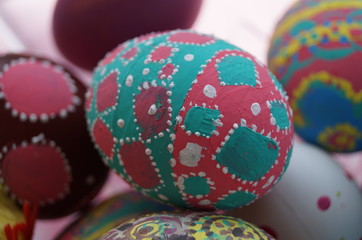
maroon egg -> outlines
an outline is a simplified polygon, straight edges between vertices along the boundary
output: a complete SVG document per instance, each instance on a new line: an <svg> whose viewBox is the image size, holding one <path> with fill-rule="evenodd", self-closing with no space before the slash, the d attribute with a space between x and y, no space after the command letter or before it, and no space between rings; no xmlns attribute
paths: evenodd
<svg viewBox="0 0 362 240"><path fill-rule="evenodd" d="M98 192L106 180L108 169L100 159L92 144L86 129L85 115L83 107L83 98L85 94L85 86L61 66L47 59L25 55L10 54L0 56L0 179L4 184L10 195L20 202L27 200L34 204L40 204L39 218L54 218L64 216L87 205Z"/></svg>
<svg viewBox="0 0 362 240"><path fill-rule="evenodd" d="M58 0L55 9L53 21L53 31L56 44L65 57L75 64L85 69L92 70L100 59L109 51L115 47L120 43L134 37L154 31L161 31L170 30L178 28L189 28L195 20L201 6L202 0L95 0Z"/></svg>

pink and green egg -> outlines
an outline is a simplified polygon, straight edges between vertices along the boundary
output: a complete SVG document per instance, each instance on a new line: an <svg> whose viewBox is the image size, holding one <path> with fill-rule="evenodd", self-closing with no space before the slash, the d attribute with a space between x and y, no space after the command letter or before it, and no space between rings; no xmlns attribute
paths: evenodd
<svg viewBox="0 0 362 240"><path fill-rule="evenodd" d="M290 98L290 103L294 113L294 120L296 132L305 140L333 152L350 152L362 150L362 69L360 65L362 58L362 0L331 0L319 1L305 0L296 2L278 23L272 38L268 56L268 65L273 72L283 85Z"/></svg>
<svg viewBox="0 0 362 240"><path fill-rule="evenodd" d="M211 210L233 208L249 204L269 191L282 176L287 167L292 150L293 126L291 109L288 103L286 94L281 85L265 66L252 55L233 45L217 38L187 30L176 30L168 32L153 33L133 39L121 44L105 56L94 71L94 77L88 90L86 106L88 127L93 140L105 163L141 192L158 200L180 207Z"/></svg>

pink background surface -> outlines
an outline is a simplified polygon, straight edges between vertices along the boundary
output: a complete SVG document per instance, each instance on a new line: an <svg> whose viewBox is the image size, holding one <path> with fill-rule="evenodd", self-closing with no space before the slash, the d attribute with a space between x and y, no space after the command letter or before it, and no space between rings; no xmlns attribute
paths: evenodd
<svg viewBox="0 0 362 240"><path fill-rule="evenodd" d="M205 0L200 14L193 28L198 31L205 33L213 34L232 43L257 56L262 62L266 62L266 53L268 46L268 40L273 30L274 26L283 13L294 1L292 0L280 0L276 1L264 0L243 1L237 0ZM25 50L31 53L45 56L64 64L72 70L85 82L89 82L91 75L73 66L65 60L56 48L51 33L51 21L55 0L0 0L0 52ZM34 240L47 240L51 239L71 220L77 215L73 215L60 219L49 221L39 221L37 222ZM338 160L350 175L351 174L362 190L362 152L346 155L340 154L335 156ZM122 181L117 175L111 174L107 183L100 194L95 200L95 202L128 188L127 184ZM4 27L1 18L7 24L9 28Z"/></svg>

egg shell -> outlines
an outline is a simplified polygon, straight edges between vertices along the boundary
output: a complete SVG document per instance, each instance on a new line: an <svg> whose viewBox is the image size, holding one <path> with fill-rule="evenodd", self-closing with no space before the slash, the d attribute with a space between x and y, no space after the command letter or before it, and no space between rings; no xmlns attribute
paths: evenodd
<svg viewBox="0 0 362 240"><path fill-rule="evenodd" d="M120 45L106 56L99 64L94 73L93 79L88 90L86 107L88 127L93 140L105 163L117 172L137 189L154 198L177 206L200 209L226 209L245 205L253 201L271 189L285 171L291 154L293 133L292 114L285 93L279 83L266 67L251 55L235 46L211 36L201 34L188 30L176 30L162 33L153 33L130 40Z"/></svg>
<svg viewBox="0 0 362 240"><path fill-rule="evenodd" d="M295 131L305 140L333 152L350 152L362 150L362 69L360 65L362 58L362 0L331 0L319 1L303 0L295 3L277 25L271 40L268 56L268 65L271 70L282 83L290 98L290 103L294 112Z"/></svg>
<svg viewBox="0 0 362 240"><path fill-rule="evenodd" d="M88 204L101 188L107 177L108 169L102 162L93 146L86 129L86 122L84 116L83 100L85 93L85 86L61 66L47 59L28 55L9 54L0 56L0 116L0 177L10 194L21 204L25 199L35 205L40 205L39 218L54 218L64 216Z"/></svg>
<svg viewBox="0 0 362 240"><path fill-rule="evenodd" d="M122 224L116 228L103 235L101 240L109 240L116 239L120 240L157 239L174 239L197 240L210 240L214 239L223 240L243 239L264 240L270 240L274 239L262 230L249 223L237 218L210 213L196 212L184 212L166 213L151 214L132 219Z"/></svg>
<svg viewBox="0 0 362 240"><path fill-rule="evenodd" d="M154 31L163 31L178 28L190 28L197 16L203 0L134 0L130 1L108 0L58 0L55 7L53 19L53 33L55 41L59 49L66 58L78 66L88 70L93 70L99 60L109 51L115 47L120 43L132 38Z"/></svg>
<svg viewBox="0 0 362 240"><path fill-rule="evenodd" d="M20 209L16 205L7 195L5 191L1 185L0 186L0 239L6 239L5 236L4 227L9 224L11 226L13 226L20 223L24 223L25 221L24 217Z"/></svg>
<svg viewBox="0 0 362 240"><path fill-rule="evenodd" d="M295 143L292 157L288 170L279 183L270 193L249 206L240 209L228 211L225 214L245 219L268 231L278 240L303 240L307 239L314 240L354 240L362 238L362 195L355 183L346 176L344 172L331 156L322 150L306 143Z"/></svg>
<svg viewBox="0 0 362 240"><path fill-rule="evenodd" d="M91 240L99 239L102 235L126 221L139 215L154 212L167 211L174 210L170 207L156 202L144 196L140 193L133 191L129 191L127 192L121 193L105 200L87 211L74 222L69 225L56 239L59 240L80 240L84 239Z"/></svg>

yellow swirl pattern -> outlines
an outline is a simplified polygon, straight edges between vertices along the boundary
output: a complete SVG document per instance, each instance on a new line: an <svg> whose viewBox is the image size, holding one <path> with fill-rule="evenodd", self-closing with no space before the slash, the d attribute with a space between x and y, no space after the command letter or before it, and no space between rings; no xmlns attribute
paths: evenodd
<svg viewBox="0 0 362 240"><path fill-rule="evenodd" d="M212 238L220 240L237 239L269 240L270 239L264 233L254 226L235 218L226 216L214 215L208 215L201 218L195 221L196 225L190 226L191 232L196 232L191 234L191 236L198 240L205 239L211 239L210 234L212 232ZM204 227L205 222L211 222L207 232ZM235 236L235 229L240 229L240 236Z"/></svg>
<svg viewBox="0 0 362 240"><path fill-rule="evenodd" d="M322 13L326 11L338 10L342 8L362 8L362 2L357 0L353 0L335 1L330 0L328 1L322 1L314 6L308 7L309 8L304 8L298 12L293 13L288 17L282 21L274 33L272 39L273 42L276 37L283 35L288 31L295 25L301 21L305 19L309 19L314 16L318 14Z"/></svg>
<svg viewBox="0 0 362 240"><path fill-rule="evenodd" d="M353 149L356 147L356 139L362 138L362 133L358 131L358 129L347 123L345 124L337 124L336 126L332 127L326 127L326 128L323 132L322 131L318 137L318 141L328 149L334 150L338 150Z"/></svg>
<svg viewBox="0 0 362 240"><path fill-rule="evenodd" d="M244 239L263 240L273 240L273 238L269 236L263 231L253 225L234 217L207 213L193 212L188 212L184 213L173 213L151 214L136 218L130 220L102 236L103 240L115 239L124 240L140 239L145 240L163 239L208 240L216 239L221 240L240 240Z"/></svg>
<svg viewBox="0 0 362 240"><path fill-rule="evenodd" d="M273 70L277 67L285 65L290 57L298 53L303 46L313 46L318 45L321 41L323 37L327 37L329 41L334 42L339 42L342 36L351 42L360 41L362 36L356 36L351 33L355 30L362 30L362 23L358 22L348 23L339 21L337 22L331 22L331 26L319 25L315 26L312 30L308 31L303 31L299 33L299 35L292 39L291 39L289 44L284 46L280 51L279 54L270 60L270 65ZM333 28L334 27L338 28L338 31L334 31Z"/></svg>

